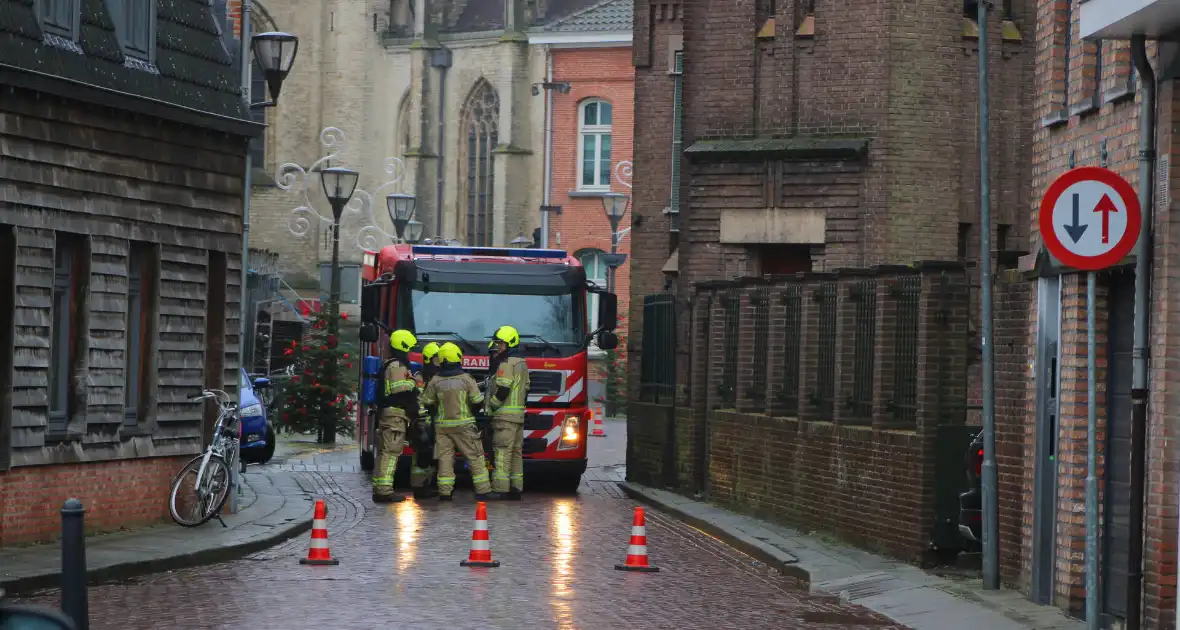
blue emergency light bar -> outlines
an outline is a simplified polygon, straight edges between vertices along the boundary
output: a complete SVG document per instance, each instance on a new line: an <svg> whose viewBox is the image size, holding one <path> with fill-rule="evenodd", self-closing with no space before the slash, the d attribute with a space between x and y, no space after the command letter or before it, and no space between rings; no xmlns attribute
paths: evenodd
<svg viewBox="0 0 1180 630"><path fill-rule="evenodd" d="M460 255L475 256L508 257L554 259L566 259L568 255L564 250L541 249L503 248L479 247L466 247L423 245L415 245L411 247L412 254L449 256Z"/></svg>

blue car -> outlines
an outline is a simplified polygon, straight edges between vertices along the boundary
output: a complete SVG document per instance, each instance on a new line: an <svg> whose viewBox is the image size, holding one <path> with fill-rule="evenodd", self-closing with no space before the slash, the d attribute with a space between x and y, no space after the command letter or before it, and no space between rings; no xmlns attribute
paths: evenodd
<svg viewBox="0 0 1180 630"><path fill-rule="evenodd" d="M267 418L266 407L259 395L259 391L270 387L270 381L266 378L257 378L252 380L244 369L240 369L240 393L239 404L242 436L240 454L242 461L251 464L266 464L274 455L276 438L274 428Z"/></svg>

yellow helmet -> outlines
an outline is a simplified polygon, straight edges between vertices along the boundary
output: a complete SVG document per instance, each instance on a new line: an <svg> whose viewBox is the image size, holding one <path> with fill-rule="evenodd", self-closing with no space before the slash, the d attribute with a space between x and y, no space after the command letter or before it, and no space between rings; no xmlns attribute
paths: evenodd
<svg viewBox="0 0 1180 630"><path fill-rule="evenodd" d="M440 349L439 343L432 342L427 344L422 351L423 360L428 362L433 359L435 355L437 355Z"/></svg>
<svg viewBox="0 0 1180 630"><path fill-rule="evenodd" d="M449 363L462 364L462 353L460 348L455 343L448 342L440 346L438 352L440 359L443 363Z"/></svg>
<svg viewBox="0 0 1180 630"><path fill-rule="evenodd" d="M402 329L393 331L390 335L390 345L395 350L403 352L407 352L417 345L417 340L414 334L407 330Z"/></svg>
<svg viewBox="0 0 1180 630"><path fill-rule="evenodd" d="M493 336L493 343L496 341L502 341L510 348L514 348L519 344L520 338L516 329L510 326L505 325L497 329Z"/></svg>

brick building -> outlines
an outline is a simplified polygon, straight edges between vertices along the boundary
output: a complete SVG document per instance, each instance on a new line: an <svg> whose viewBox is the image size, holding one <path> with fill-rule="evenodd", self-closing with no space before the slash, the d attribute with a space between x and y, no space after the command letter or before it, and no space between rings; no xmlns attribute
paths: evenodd
<svg viewBox="0 0 1180 630"><path fill-rule="evenodd" d="M978 280L978 32L973 3L883 1L871 3L742 0L731 2L636 0L633 49L636 79L635 210L631 278L630 350L633 395L628 472L761 515L832 532L848 540L910 559L963 544L945 525L955 519L964 453L977 424L969 406L978 356L974 317ZM1007 267L1025 247L1032 181L1029 173L1036 4L1017 0L998 4L990 29L992 243ZM996 336L998 361L1024 360L1024 325ZM1019 507L1021 483L1008 476L1000 498ZM1019 537L1020 509L1007 511L1005 534ZM999 376L1006 392L1021 387L1010 371ZM1021 288L1002 298L1023 306ZM670 279L675 296L657 295ZM1006 454L1019 466L1020 452Z"/></svg>
<svg viewBox="0 0 1180 630"><path fill-rule="evenodd" d="M1032 207L1024 222L1030 229L1031 253L1021 260L1028 298L1020 324L1027 328L1027 377L1024 388L1023 441L1023 528L1019 535L1019 572L1010 577L1032 597L1083 616L1085 598L1083 553L1085 530L1082 513L1073 507L1083 502L1087 460L1087 374L1086 275L1061 269L1043 250L1035 216L1042 196L1052 180L1074 166L1107 166L1138 188L1141 143L1138 135L1145 87L1132 59L1132 36L1164 37L1180 28L1180 12L1161 2L1130 3L1102 0L1055 2L1043 0L1037 3ZM1177 351L1174 250L1178 233L1169 190L1176 173L1169 162L1176 145L1172 131L1180 118L1174 82L1174 46L1148 42L1145 49L1158 81L1155 136L1158 154L1151 166L1154 215L1150 285L1148 408L1146 443L1146 490L1143 504L1131 504L1131 367L1135 289L1135 255L1099 276L1097 312L1098 438L1101 517L1099 603L1103 623L1116 625L1139 613L1134 604L1141 600L1142 628L1176 628L1177 498L1176 405L1167 388L1175 389L1178 375L1170 359ZM1131 513L1143 513L1142 557L1133 557ZM1142 592L1128 584L1129 567L1143 564Z"/></svg>
<svg viewBox="0 0 1180 630"><path fill-rule="evenodd" d="M0 265L0 507L0 545L47 541L59 535L61 502L75 496L87 506L87 529L114 530L166 520L170 480L202 446L208 408L186 401L194 390L211 387L237 392L243 173L249 137L259 132L242 101L234 44L219 37L220 27L208 3L198 0L163 3L68 0L53 3L0 0L0 241L7 257Z"/></svg>
<svg viewBox="0 0 1180 630"><path fill-rule="evenodd" d="M530 44L544 50L547 81L570 84L568 93L553 91L548 115L549 155L542 185L544 205L561 207L549 213L547 246L569 250L580 259L591 280L605 287L607 272L604 255L611 251L611 229L602 204L604 192L630 193L634 106L634 72L631 52L633 0L607 0L570 16L533 29L529 36ZM621 313L625 311L629 296L629 264L617 269L615 292L619 297ZM624 234L619 243L619 253L630 254L630 238Z"/></svg>

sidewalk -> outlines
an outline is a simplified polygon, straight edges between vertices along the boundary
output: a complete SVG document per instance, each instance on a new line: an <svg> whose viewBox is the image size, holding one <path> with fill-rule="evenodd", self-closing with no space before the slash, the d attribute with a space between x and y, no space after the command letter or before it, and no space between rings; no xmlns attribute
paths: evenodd
<svg viewBox="0 0 1180 630"><path fill-rule="evenodd" d="M170 523L134 530L90 536L86 540L86 559L90 583L94 583L126 578L139 575L231 560L263 549L310 530L313 505L310 488L304 488L298 479L288 471L269 466L256 469L252 467L244 474L238 514L224 516L225 528L215 519L198 527L186 528ZM12 593L59 586L61 554L60 542L26 547L0 548L0 589Z"/></svg>
<svg viewBox="0 0 1180 630"><path fill-rule="evenodd" d="M831 544L784 527L737 514L716 506L666 491L621 481L620 488L632 498L659 508L810 585L812 591L829 593L882 614L915 630L1082 630L1085 622L1069 618L1056 608L1033 604L1016 591L983 591L977 580L946 578L933 575L913 566L849 547Z"/></svg>

